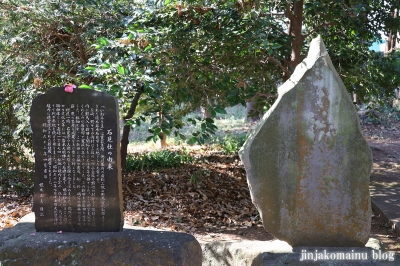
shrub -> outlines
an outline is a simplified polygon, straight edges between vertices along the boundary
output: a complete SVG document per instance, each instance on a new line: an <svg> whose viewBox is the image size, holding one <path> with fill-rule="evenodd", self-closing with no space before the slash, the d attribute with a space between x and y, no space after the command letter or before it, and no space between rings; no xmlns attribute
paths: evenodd
<svg viewBox="0 0 400 266"><path fill-rule="evenodd" d="M3 168L0 168L0 192L7 193L15 193L18 195L24 196L33 194L33 172L24 170L11 170Z"/></svg>
<svg viewBox="0 0 400 266"><path fill-rule="evenodd" d="M0 168L8 169L23 169L32 168L33 166L26 155L25 151L31 148L31 138L32 136L29 127L29 117L27 107L27 101L30 101L30 96L20 91L11 91L0 88Z"/></svg>
<svg viewBox="0 0 400 266"><path fill-rule="evenodd" d="M237 155L238 152L245 142L248 136L246 135L248 134L240 134L238 135L228 135L223 138L220 144L219 144L224 152L224 153L233 155L233 154Z"/></svg>

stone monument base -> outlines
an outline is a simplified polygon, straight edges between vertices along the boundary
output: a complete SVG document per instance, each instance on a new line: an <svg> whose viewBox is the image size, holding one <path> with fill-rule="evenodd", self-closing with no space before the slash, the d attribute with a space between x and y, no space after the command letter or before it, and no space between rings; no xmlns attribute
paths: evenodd
<svg viewBox="0 0 400 266"><path fill-rule="evenodd" d="M124 230L120 232L71 233L67 232L36 232L34 225L34 213L26 215L15 227L0 231L0 266L14 265L131 265L202 265L202 255L201 246L193 236L188 234L163 231L155 231L139 229L134 227L124 226Z"/></svg>
<svg viewBox="0 0 400 266"><path fill-rule="evenodd" d="M203 253L203 266L226 266L230 265L253 266L265 266L269 265L280 266L296 266L300 265L315 266L352 266L393 265L397 265L400 261L400 257L393 253L383 252L380 241L370 238L365 248L355 247L300 247L292 248L288 243L279 240L267 241L252 241L230 242L223 241L206 243L202 245Z"/></svg>

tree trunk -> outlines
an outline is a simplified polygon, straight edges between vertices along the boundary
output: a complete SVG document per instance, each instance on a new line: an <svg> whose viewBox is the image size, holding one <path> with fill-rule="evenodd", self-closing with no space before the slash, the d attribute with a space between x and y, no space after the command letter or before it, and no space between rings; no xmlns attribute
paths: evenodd
<svg viewBox="0 0 400 266"><path fill-rule="evenodd" d="M167 137L166 133L162 132L160 133L161 135L161 140L160 138L161 148L163 149L167 147Z"/></svg>
<svg viewBox="0 0 400 266"><path fill-rule="evenodd" d="M303 42L302 28L303 16L303 1L295 1L293 4L293 8L291 28L291 35L294 37L292 41L292 46L291 63L290 67L291 67L293 71L296 66L302 61L301 54L301 50Z"/></svg>
<svg viewBox="0 0 400 266"><path fill-rule="evenodd" d="M302 34L303 14L303 8L304 0L293 1L291 8L286 11L286 15L289 20L288 35L293 37L291 44L292 49L290 59L285 65L289 69L283 76L283 82L289 79L295 68L302 60L301 55L301 50L304 38Z"/></svg>
<svg viewBox="0 0 400 266"><path fill-rule="evenodd" d="M160 139L161 149L163 149L167 147L167 136L165 132L161 132L159 133ZM159 127L161 128L164 117L163 118L163 113L161 110L159 113Z"/></svg>
<svg viewBox="0 0 400 266"><path fill-rule="evenodd" d="M389 53L395 50L397 46L397 32L391 30L388 37L385 48L385 53ZM397 18L398 14L398 10L396 8L393 12L393 18Z"/></svg>
<svg viewBox="0 0 400 266"><path fill-rule="evenodd" d="M126 167L126 164L127 152L129 141L129 135L131 127L130 125L126 124L127 120L132 118L135 113L136 108L138 104L139 99L143 92L143 88L140 88L136 93L131 103L130 108L126 116L123 117L123 123L124 123L122 136L121 139L121 151L120 149L121 157L121 167L123 171Z"/></svg>

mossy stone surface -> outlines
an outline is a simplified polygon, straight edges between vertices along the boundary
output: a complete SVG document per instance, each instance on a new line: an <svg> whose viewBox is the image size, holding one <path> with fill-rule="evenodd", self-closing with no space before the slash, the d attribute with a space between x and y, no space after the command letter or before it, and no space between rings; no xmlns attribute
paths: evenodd
<svg viewBox="0 0 400 266"><path fill-rule="evenodd" d="M281 240L286 241L293 246L364 246L368 240L371 222L371 213L369 189L369 180L372 164L372 152L362 135L356 110L344 85L332 64L322 39L318 37L311 42L309 56L298 66L290 79L279 88L279 97L243 146L239 154L245 166L252 199L262 218L265 229Z"/></svg>

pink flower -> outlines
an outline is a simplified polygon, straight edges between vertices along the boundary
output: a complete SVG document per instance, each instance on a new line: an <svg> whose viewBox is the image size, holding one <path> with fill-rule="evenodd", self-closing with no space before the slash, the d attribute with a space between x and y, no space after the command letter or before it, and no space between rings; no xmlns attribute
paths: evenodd
<svg viewBox="0 0 400 266"><path fill-rule="evenodd" d="M76 87L77 86L71 83L67 84L65 84L64 87L65 92L72 93L73 91Z"/></svg>
<svg viewBox="0 0 400 266"><path fill-rule="evenodd" d="M29 235L34 236L35 236L35 233L32 233Z"/></svg>
<svg viewBox="0 0 400 266"><path fill-rule="evenodd" d="M57 234L62 234L62 231L57 231Z"/></svg>

